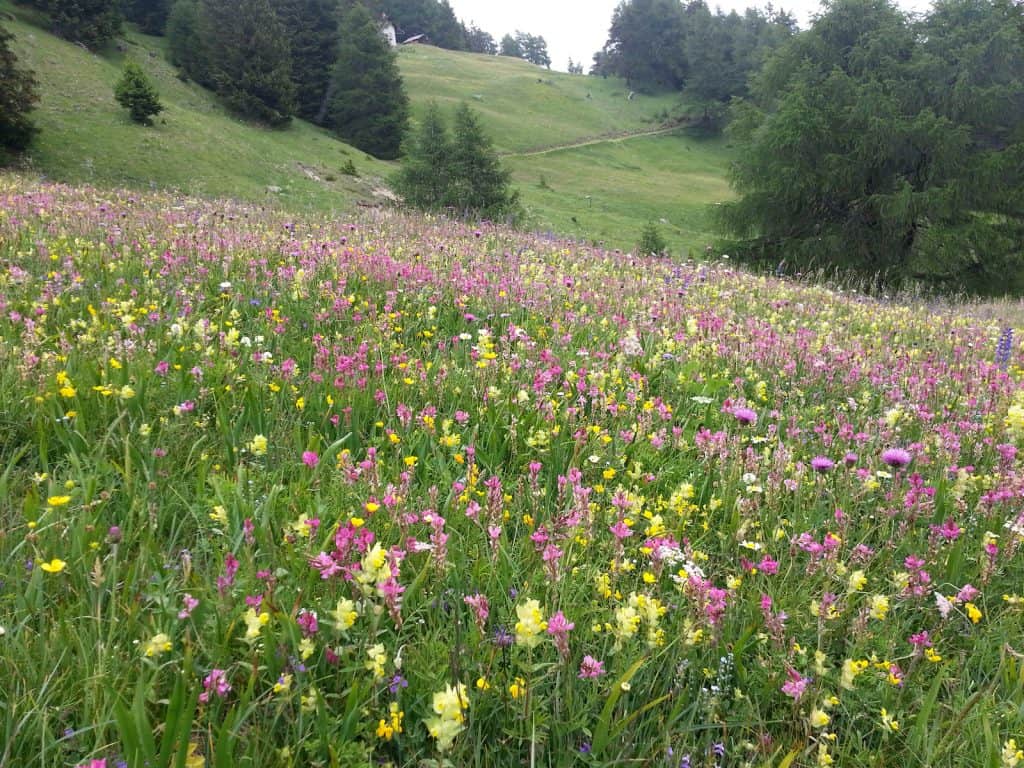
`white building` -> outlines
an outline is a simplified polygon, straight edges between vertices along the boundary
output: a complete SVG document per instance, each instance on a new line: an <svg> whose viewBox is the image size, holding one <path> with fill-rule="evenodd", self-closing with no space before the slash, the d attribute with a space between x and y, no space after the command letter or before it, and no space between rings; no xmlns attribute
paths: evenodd
<svg viewBox="0 0 1024 768"><path fill-rule="evenodd" d="M397 41L396 30L394 26L386 16L382 16L381 28L381 32L387 40L391 48L397 47Z"/></svg>

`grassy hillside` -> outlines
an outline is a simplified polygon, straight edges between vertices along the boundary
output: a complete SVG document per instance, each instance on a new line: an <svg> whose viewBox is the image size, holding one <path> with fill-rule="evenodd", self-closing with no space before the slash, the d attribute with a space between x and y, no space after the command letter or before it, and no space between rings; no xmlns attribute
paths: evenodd
<svg viewBox="0 0 1024 768"><path fill-rule="evenodd" d="M708 215L709 205L729 198L730 192L724 177L730 154L723 140L697 140L678 134L606 141L530 155L536 150L574 144L624 133L654 131L681 111L678 94L632 95L623 81L551 72L517 59L460 53L420 46L401 48L399 60L417 114L432 100L449 109L464 100L481 113L482 120L511 171L529 211L531 227L631 248L648 220L658 221L673 251L699 250L713 238Z"/></svg>
<svg viewBox="0 0 1024 768"><path fill-rule="evenodd" d="M0 13L11 17L18 56L38 74L42 99L34 117L42 132L27 158L28 167L57 180L136 188L173 188L196 194L274 202L287 208L331 210L380 199L394 164L378 161L334 139L329 133L297 120L287 130L272 130L231 117L205 89L180 81L164 56L164 40L127 31L124 49L96 55L52 36L33 23L33 11L0 0ZM631 95L623 81L549 72L521 60L452 52L426 46L401 48L399 59L416 116L433 99L448 110L464 100L478 110L522 193L529 227L630 248L648 220L659 221L673 252L702 248L711 238L707 206L730 195L723 178L730 153L722 141L697 141L680 135L622 138L623 134L656 131L681 110L677 94ZM126 55L136 59L156 82L166 109L153 129L134 126L111 95ZM339 169L351 158L361 177L344 176Z"/></svg>
<svg viewBox="0 0 1024 768"><path fill-rule="evenodd" d="M546 70L519 59L449 51L427 46L407 46L399 49L399 61L409 94L419 109L432 99L443 107L453 106L464 100L479 112L499 151L518 152L574 142L584 138L625 131L653 129L666 120L678 106L678 96L669 94L655 96L636 94L630 99L630 91L622 80L570 75Z"/></svg>
<svg viewBox="0 0 1024 768"><path fill-rule="evenodd" d="M198 86L181 82L164 56L162 39L128 32L125 53L114 50L100 57L61 40L28 23L31 11L0 1L0 13L18 19L6 24L16 36L16 50L20 60L37 72L42 97L34 118L41 131L26 161L32 169L62 181L141 187L175 188L195 194L235 197L253 201L272 200L289 207L327 210L352 206L358 199L370 200L392 167L332 138L328 133L298 120L286 130L276 131L238 120L221 108L211 94ZM146 129L131 123L126 112L114 101L112 91L126 55L136 60L155 81L166 109L154 127ZM357 180L339 172L349 158L363 177Z"/></svg>

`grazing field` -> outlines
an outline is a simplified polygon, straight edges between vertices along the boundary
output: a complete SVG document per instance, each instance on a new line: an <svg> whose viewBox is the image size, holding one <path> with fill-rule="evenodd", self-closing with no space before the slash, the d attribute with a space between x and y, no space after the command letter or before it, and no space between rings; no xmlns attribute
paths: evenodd
<svg viewBox="0 0 1024 768"><path fill-rule="evenodd" d="M230 116L209 91L178 79L175 68L166 61L166 40L141 34L128 26L122 48L95 54L48 34L35 10L0 0L0 14L9 15L18 59L38 75L41 99L33 118L41 130L24 163L25 169L55 181L148 191L156 189L269 204L292 211L351 212L359 205L386 205L391 198L386 187L398 164L375 160L311 124L295 119L287 129L271 130ZM517 59L447 51L427 46L400 48L399 62L416 117L430 101L437 101L448 114L463 100L477 110L522 195L527 217L523 227L633 249L646 222L655 220L674 253L701 252L713 238L708 206L732 197L725 179L731 152L723 140L698 140L678 134L602 142L629 134L657 131L682 112L678 94L632 95L623 80L554 73ZM112 92L126 57L137 61L155 83L166 109L151 128L138 127L115 101ZM521 155L541 149L597 141L591 145L538 155ZM342 172L350 160L359 177Z"/></svg>
<svg viewBox="0 0 1024 768"><path fill-rule="evenodd" d="M228 197L300 210L351 210L358 201L378 203L383 199L373 193L383 187L394 165L376 159L336 139L332 134L300 120L279 131L232 117L209 91L178 79L175 68L165 59L165 40L128 31L124 37L124 52L112 50L98 56L30 24L34 11L0 0L0 13L12 12L18 21L4 23L16 36L15 49L21 62L37 74L41 99L32 116L40 131L28 155L27 167L54 180L148 190L153 188L177 190L194 195ZM136 125L112 97L126 57L136 61L153 80L165 109L150 129ZM340 171L350 159L360 177L355 178Z"/></svg>
<svg viewBox="0 0 1024 768"><path fill-rule="evenodd" d="M1018 337L967 312L871 301L729 269L634 258L565 241L369 211L346 222L176 196L46 185L0 175L0 766L205 766L969 766L1011 768L1024 761L1024 466L1024 393Z"/></svg>

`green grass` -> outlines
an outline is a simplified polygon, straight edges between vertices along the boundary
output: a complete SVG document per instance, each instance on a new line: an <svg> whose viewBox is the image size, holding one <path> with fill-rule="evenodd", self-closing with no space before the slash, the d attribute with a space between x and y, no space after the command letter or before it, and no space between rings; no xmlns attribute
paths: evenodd
<svg viewBox="0 0 1024 768"><path fill-rule="evenodd" d="M170 188L206 196L225 196L254 201L271 200L288 208L329 210L350 207L360 200L372 201L392 167L336 140L327 132L297 120L287 130L272 130L239 120L226 112L208 91L178 79L164 55L163 40L129 31L125 38L127 51L97 55L58 39L30 23L31 11L0 2L0 12L18 19L7 24L16 37L15 49L21 61L36 72L42 98L33 116L41 131L25 161L30 169L62 181L137 188ZM137 61L155 82L165 109L151 129L134 125L112 96L126 55ZM339 172L349 158L362 176L358 180Z"/></svg>
<svg viewBox="0 0 1024 768"><path fill-rule="evenodd" d="M165 40L127 31L125 53L112 48L100 56L47 34L32 11L0 0L0 12L15 18L10 24L20 59L38 74L42 99L34 115L41 133L25 161L29 169L61 181L143 189L166 188L202 195L272 203L286 209L340 210L364 201L377 203L395 164L377 160L333 138L329 133L297 119L286 130L272 130L234 118L204 88L180 81L165 55ZM698 141L679 135L633 138L527 156L523 153L629 133L656 130L685 109L677 94L633 95L623 81L551 72L517 59L452 52L425 46L401 48L399 58L416 117L432 99L448 111L463 100L477 110L522 193L529 229L551 231L626 249L634 247L646 222L657 221L674 254L699 251L713 239L708 206L730 197L724 174L731 154L723 141ZM126 55L137 60L155 82L166 109L153 128L137 127L114 101L112 91ZM344 176L339 169L351 158L361 177Z"/></svg>
<svg viewBox="0 0 1024 768"><path fill-rule="evenodd" d="M646 221L657 221L674 254L700 250L714 238L709 215L710 205L731 197L725 175L731 152L722 140L696 140L681 134L632 138L526 156L521 153L580 142L607 135L655 130L685 110L678 94L631 94L624 81L546 71L519 59L449 52L434 47L402 47L399 59L416 115L432 100L448 111L463 100L478 111L522 194L530 228L599 241L621 248L634 248Z"/></svg>
<svg viewBox="0 0 1024 768"><path fill-rule="evenodd" d="M400 48L399 62L416 115L433 99L444 109L465 101L481 114L483 124L493 138L497 149L504 152L518 152L574 142L584 138L626 131L651 130L664 122L679 106L679 95L669 93L654 95L636 94L629 100L630 91L622 80L572 75L549 71L518 59L456 52L421 45Z"/></svg>
<svg viewBox="0 0 1024 768"><path fill-rule="evenodd" d="M730 193L722 172L730 154L722 141L698 141L675 134L607 143L527 157L515 157L506 159L537 227L587 239L600 240L616 247L633 247L646 220L655 220L674 254L700 250L714 239L708 202L726 199ZM547 188L540 187L542 175Z"/></svg>

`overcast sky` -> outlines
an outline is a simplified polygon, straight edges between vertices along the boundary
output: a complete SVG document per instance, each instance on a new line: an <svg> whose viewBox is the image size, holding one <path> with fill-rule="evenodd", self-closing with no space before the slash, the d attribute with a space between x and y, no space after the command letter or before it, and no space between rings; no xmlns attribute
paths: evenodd
<svg viewBox="0 0 1024 768"><path fill-rule="evenodd" d="M594 52L600 49L606 40L613 11L620 0L449 0L457 15L468 24L472 22L489 33L498 41L505 33L513 33L516 29L545 37L554 69L566 71L569 56L575 61L582 61L588 70ZM807 26L811 15L819 11L819 0L775 0L774 6L792 12L803 29ZM708 0L709 7L718 7L727 12L734 9L740 12L749 6L764 7L764 3L753 2L749 0ZM899 5L909 10L924 11L930 6L927 0L899 0Z"/></svg>

